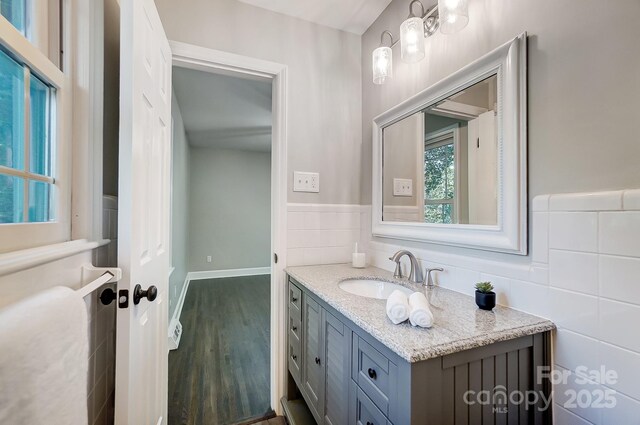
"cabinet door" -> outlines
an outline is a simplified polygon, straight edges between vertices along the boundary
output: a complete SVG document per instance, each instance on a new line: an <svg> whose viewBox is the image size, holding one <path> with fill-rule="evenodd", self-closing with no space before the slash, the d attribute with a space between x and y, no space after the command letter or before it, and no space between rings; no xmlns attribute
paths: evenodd
<svg viewBox="0 0 640 425"><path fill-rule="evenodd" d="M337 425L348 424L348 408L351 352L350 347L351 336L350 331L343 323L323 308L323 328L322 332L324 345L323 353L325 386L324 391L324 425Z"/></svg>
<svg viewBox="0 0 640 425"><path fill-rule="evenodd" d="M318 423L322 423L324 384L324 363L322 359L323 348L322 339L322 311L318 303L305 293L303 297L303 307L302 311L303 317L302 323L303 329L303 391L307 397L307 402Z"/></svg>

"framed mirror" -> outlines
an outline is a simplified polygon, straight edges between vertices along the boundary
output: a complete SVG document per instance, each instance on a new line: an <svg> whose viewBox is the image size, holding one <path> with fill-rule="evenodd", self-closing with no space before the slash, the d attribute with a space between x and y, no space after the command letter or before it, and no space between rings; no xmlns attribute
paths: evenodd
<svg viewBox="0 0 640 425"><path fill-rule="evenodd" d="M375 118L373 124L373 175L372 232L376 236L435 243L527 255L526 110L526 34L523 34L457 72Z"/></svg>

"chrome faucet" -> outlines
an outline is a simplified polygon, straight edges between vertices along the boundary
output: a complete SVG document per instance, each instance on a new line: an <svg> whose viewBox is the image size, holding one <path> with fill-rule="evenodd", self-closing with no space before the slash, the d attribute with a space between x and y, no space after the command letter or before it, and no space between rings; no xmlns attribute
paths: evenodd
<svg viewBox="0 0 640 425"><path fill-rule="evenodd" d="M403 277L401 268L400 263L401 258L405 255L409 257L411 266L409 278L408 278L410 282L418 284L422 284L424 281L424 279L421 267L418 261L414 255L407 250L400 250L391 257L389 259L396 262L396 266L394 274L394 277L399 278Z"/></svg>

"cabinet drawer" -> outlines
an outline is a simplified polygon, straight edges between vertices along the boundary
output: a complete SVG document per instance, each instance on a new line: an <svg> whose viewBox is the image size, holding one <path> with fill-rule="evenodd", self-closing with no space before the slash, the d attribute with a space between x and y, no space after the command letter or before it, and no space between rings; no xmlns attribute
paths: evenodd
<svg viewBox="0 0 640 425"><path fill-rule="evenodd" d="M352 378L374 403L385 415L390 416L389 408L391 404L395 402L397 386L397 366L376 349L354 333L353 336L353 353Z"/></svg>
<svg viewBox="0 0 640 425"><path fill-rule="evenodd" d="M290 338L296 338L299 342L301 339L301 321L299 317L290 309L288 326L288 330Z"/></svg>
<svg viewBox="0 0 640 425"><path fill-rule="evenodd" d="M299 321L301 318L301 313L302 297L301 291L298 287L294 285L292 281L289 281L289 305L290 315L296 315Z"/></svg>
<svg viewBox="0 0 640 425"><path fill-rule="evenodd" d="M295 380L299 386L301 382L301 364L302 358L299 339L289 333L288 362L288 367L291 374Z"/></svg>
<svg viewBox="0 0 640 425"><path fill-rule="evenodd" d="M372 401L354 381L351 381L351 389L350 393L351 401L351 422L357 425L392 425L381 411L376 407Z"/></svg>

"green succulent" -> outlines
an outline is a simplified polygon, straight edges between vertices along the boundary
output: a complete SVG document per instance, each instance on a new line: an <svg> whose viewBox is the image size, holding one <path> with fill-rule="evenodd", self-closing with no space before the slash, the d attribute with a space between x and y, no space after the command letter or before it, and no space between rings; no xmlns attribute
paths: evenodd
<svg viewBox="0 0 640 425"><path fill-rule="evenodd" d="M488 282L477 282L475 286L476 290L482 293L488 293L492 292L494 288L491 282L486 281Z"/></svg>

